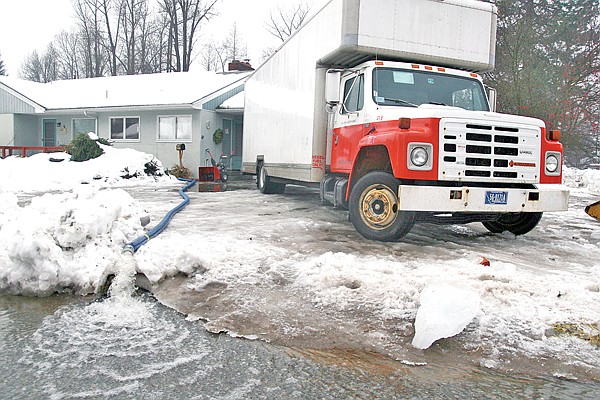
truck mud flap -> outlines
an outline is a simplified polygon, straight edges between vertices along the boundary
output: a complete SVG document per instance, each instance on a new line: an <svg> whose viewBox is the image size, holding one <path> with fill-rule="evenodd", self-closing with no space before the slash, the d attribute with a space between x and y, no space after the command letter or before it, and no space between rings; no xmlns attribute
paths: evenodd
<svg viewBox="0 0 600 400"><path fill-rule="evenodd" d="M585 208L585 212L592 217L599 221L600 221L600 201L597 202L590 205L589 205Z"/></svg>

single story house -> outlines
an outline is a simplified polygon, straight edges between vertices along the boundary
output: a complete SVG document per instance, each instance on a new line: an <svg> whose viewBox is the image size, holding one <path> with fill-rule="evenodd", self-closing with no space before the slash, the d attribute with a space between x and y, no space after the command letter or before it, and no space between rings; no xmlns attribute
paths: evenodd
<svg viewBox="0 0 600 400"><path fill-rule="evenodd" d="M95 132L99 136L112 142L114 147L127 147L153 154L168 168L180 163L176 144L186 144L182 163L197 177L198 166L211 165L207 149L217 158L224 153L231 157L230 168L240 170L243 117L243 90L245 81L251 72L233 71L222 73L204 71L108 77L58 81L43 84L0 76L0 146L55 146L66 145L79 133Z"/></svg>

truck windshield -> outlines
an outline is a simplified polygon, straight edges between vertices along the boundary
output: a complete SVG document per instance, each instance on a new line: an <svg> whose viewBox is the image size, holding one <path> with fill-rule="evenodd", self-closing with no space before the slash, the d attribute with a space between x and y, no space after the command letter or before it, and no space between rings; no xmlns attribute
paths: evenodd
<svg viewBox="0 0 600 400"><path fill-rule="evenodd" d="M475 111L490 111L482 84L477 80L464 77L458 77L440 73L390 68L374 68L373 73L373 99L378 105L391 106L416 107L422 104L447 105Z"/></svg>

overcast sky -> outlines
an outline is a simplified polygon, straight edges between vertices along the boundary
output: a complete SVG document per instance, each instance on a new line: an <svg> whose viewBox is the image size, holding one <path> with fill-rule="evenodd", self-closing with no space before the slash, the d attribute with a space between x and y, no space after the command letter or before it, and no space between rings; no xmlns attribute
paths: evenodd
<svg viewBox="0 0 600 400"><path fill-rule="evenodd" d="M72 0L0 0L0 56L4 62L8 75L18 78L18 72L25 57L33 50L44 51L49 43L56 34L62 30L70 30L75 24ZM262 49L271 46L277 45L278 41L264 29L270 10L276 9L278 5L294 4L297 0L262 0L258 1L242 0L219 0L217 8L220 14L203 27L201 34L206 39L213 37L218 41L225 37L235 23L247 46L251 63L257 65L262 53ZM312 12L325 4L326 0L302 0L306 3L310 4Z"/></svg>

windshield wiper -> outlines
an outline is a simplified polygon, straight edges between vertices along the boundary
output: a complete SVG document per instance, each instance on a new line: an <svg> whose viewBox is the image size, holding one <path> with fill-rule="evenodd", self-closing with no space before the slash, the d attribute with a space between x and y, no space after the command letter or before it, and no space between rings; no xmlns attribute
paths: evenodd
<svg viewBox="0 0 600 400"><path fill-rule="evenodd" d="M418 107L418 105L412 103L402 99L397 99L393 98L383 97L384 102L385 101L389 101L400 104L412 107Z"/></svg>
<svg viewBox="0 0 600 400"><path fill-rule="evenodd" d="M437 105L444 106L448 106L447 104L439 102L430 102L427 104Z"/></svg>

